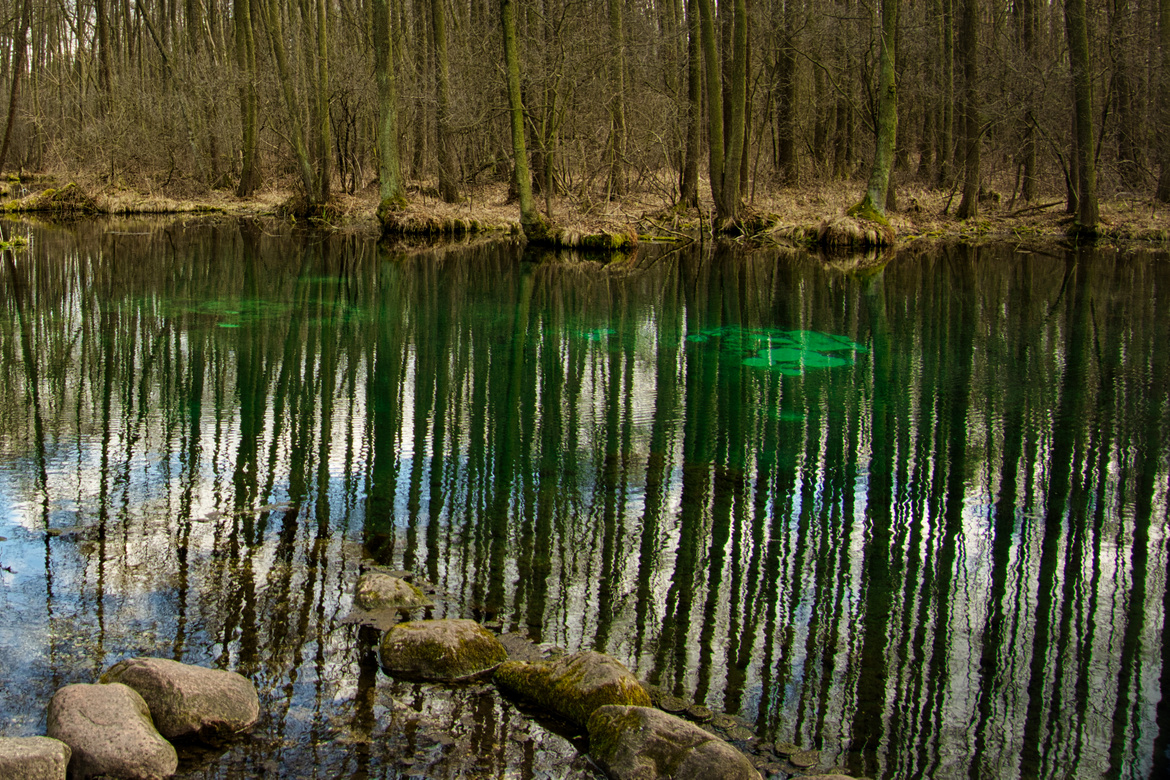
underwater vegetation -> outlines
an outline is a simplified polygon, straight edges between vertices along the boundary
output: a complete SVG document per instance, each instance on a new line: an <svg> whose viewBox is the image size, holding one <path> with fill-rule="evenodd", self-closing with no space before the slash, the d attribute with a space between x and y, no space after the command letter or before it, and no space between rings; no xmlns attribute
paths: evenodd
<svg viewBox="0 0 1170 780"><path fill-rule="evenodd" d="M816 331L773 328L749 328L733 325L706 329L687 335L686 340L689 344L709 345L722 351L742 356L742 366L770 370L788 376L799 376L810 370L833 368L853 365L857 354L869 353L866 347L844 336Z"/></svg>

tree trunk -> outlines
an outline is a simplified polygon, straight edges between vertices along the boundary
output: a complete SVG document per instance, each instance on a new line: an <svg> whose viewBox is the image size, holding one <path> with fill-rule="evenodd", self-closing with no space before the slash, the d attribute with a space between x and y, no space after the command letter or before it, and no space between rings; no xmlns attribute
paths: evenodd
<svg viewBox="0 0 1170 780"><path fill-rule="evenodd" d="M1093 127L1092 68L1085 0L1065 0L1065 18L1074 96L1074 114L1076 126L1077 150L1078 205L1076 231L1091 235L1096 233L1099 219L1096 186L1095 153L1095 138Z"/></svg>
<svg viewBox="0 0 1170 780"><path fill-rule="evenodd" d="M939 4L939 18L941 26L939 38L940 43L939 54L942 70L942 87L937 112L939 123L937 132L938 142L937 162L938 166L937 185L944 188L950 186L952 174L954 153L954 0L936 0Z"/></svg>
<svg viewBox="0 0 1170 780"><path fill-rule="evenodd" d="M320 204L328 203L331 192L331 128L329 98L329 85L330 81L328 43L329 31L328 3L324 0L317 0L316 5L317 35L317 83L316 87L317 115L316 149L317 165L316 177L318 186L316 202Z"/></svg>
<svg viewBox="0 0 1170 780"><path fill-rule="evenodd" d="M267 29L279 80L281 84L284 99L292 128L291 139L308 206L311 210L320 204L317 200L318 190L305 138L300 105L284 45L284 26L277 0L267 0Z"/></svg>
<svg viewBox="0 0 1170 780"><path fill-rule="evenodd" d="M797 146L797 45L796 38L798 21L796 17L796 0L785 0L782 26L777 57L776 72L777 172L782 183L794 187L799 181Z"/></svg>
<svg viewBox="0 0 1170 780"><path fill-rule="evenodd" d="M235 47L242 136L242 169L237 191L237 197L250 197L258 187L259 177L257 166L257 126L256 57L250 0L234 0Z"/></svg>
<svg viewBox="0 0 1170 780"><path fill-rule="evenodd" d="M27 48L27 40L31 14L31 0L24 0L22 7L18 33L15 43L15 51L8 113L5 132L0 152L0 171L3 171L10 145L18 101L18 90L21 76L25 69L25 60Z"/></svg>
<svg viewBox="0 0 1170 780"><path fill-rule="evenodd" d="M459 200L456 169L450 131L450 84L445 13L443 0L432 0L431 6L435 62L437 74L437 109L436 114L438 165L439 169L439 195L446 203L453 203Z"/></svg>
<svg viewBox="0 0 1170 780"><path fill-rule="evenodd" d="M626 190L624 170L624 161L626 150L625 73L625 45L622 7L624 0L608 0L608 16L610 32L610 42L613 49L610 64L610 107L609 176L608 181L610 193L622 196Z"/></svg>
<svg viewBox="0 0 1170 780"><path fill-rule="evenodd" d="M530 241L544 241L548 239L548 225L537 210L534 202L526 149L524 111L522 100L519 55L516 37L515 0L501 0L501 22L503 33L508 99L514 162L514 174L519 200L523 230Z"/></svg>
<svg viewBox="0 0 1170 780"><path fill-rule="evenodd" d="M1159 0L1158 9L1158 35L1160 46L1160 67L1158 73L1157 112L1158 119L1157 126L1164 128L1170 127L1170 0ZM1156 192L1157 199L1164 203L1170 203L1170 133L1162 132L1158 134L1157 151L1160 167L1160 172Z"/></svg>
<svg viewBox="0 0 1170 780"><path fill-rule="evenodd" d="M688 90L687 128L686 149L680 184L679 206L685 207L698 206L698 191L697 187L702 125L702 51L700 43L700 29L698 0L688 0L687 8L688 34L688 64L687 68Z"/></svg>
<svg viewBox="0 0 1170 780"><path fill-rule="evenodd" d="M702 45L707 99L709 165L709 178L717 212L723 200L724 159L724 117L722 75L722 64L719 56L715 31L715 20L712 0L696 0L699 7L701 44Z"/></svg>
<svg viewBox="0 0 1170 780"><path fill-rule="evenodd" d="M882 22L876 121L877 127L874 160L866 191L861 201L850 209L848 213L885 224L885 208L892 166L894 162L898 115L895 64L899 4L898 0L882 0L881 9Z"/></svg>
<svg viewBox="0 0 1170 780"><path fill-rule="evenodd" d="M378 216L383 219L389 212L400 209L407 203L401 172L398 141L398 117L396 80L394 70L388 0L371 0L372 41L375 55L375 73L378 96L378 111L377 138L379 157L379 199Z"/></svg>
<svg viewBox="0 0 1170 780"><path fill-rule="evenodd" d="M963 19L960 47L963 55L964 73L964 90L963 113L964 118L965 164L963 194L956 216L961 220L975 216L978 212L980 183L981 121L978 75L978 48L980 15L979 0L964 0Z"/></svg>

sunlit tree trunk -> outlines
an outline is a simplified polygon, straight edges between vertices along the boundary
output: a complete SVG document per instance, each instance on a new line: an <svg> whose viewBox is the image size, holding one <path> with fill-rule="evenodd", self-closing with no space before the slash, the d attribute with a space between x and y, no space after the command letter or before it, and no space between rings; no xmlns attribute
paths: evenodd
<svg viewBox="0 0 1170 780"><path fill-rule="evenodd" d="M503 33L508 99L514 162L514 172L521 212L521 223L526 236L531 240L541 241L547 239L548 224L536 209L532 192L531 176L528 165L525 136L524 111L521 94L520 65L516 35L515 0L501 0L501 22Z"/></svg>
<svg viewBox="0 0 1170 780"><path fill-rule="evenodd" d="M291 140L301 180L310 210L320 204L317 200L318 190L305 138L300 106L284 43L284 26L277 0L266 0L267 29L289 119L292 127Z"/></svg>
<svg viewBox="0 0 1170 780"><path fill-rule="evenodd" d="M375 76L378 94L377 140L379 155L379 199L378 216L384 219L388 212L400 209L406 204L405 191L401 173L398 143L398 117L396 80L393 68L389 7L387 0L371 0L372 41L375 55Z"/></svg>
<svg viewBox="0 0 1170 780"><path fill-rule="evenodd" d="M895 64L896 60L897 20L899 7L899 0L882 0L881 9L882 26L879 59L879 77L877 99L877 134L873 163L865 194L860 202L851 208L847 213L885 223L886 200L895 153L897 125L897 94Z"/></svg>

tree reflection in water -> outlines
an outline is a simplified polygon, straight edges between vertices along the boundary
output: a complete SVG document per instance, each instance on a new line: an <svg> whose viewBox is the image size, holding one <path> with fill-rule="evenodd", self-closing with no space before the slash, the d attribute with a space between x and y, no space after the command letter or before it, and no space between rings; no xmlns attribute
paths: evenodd
<svg viewBox="0 0 1170 780"><path fill-rule="evenodd" d="M130 655L152 654L240 670L260 685L266 714L254 739L184 766L190 776L238 777L277 767L308 776L387 776L408 765L437 775L479 772L589 776L587 762L482 685L452 691L394 682L380 675L369 637L342 623L361 557L416 571L439 588L434 616L472 616L548 644L608 651L673 693L746 718L763 738L822 748L826 761L868 776L1144 776L1164 770L1168 714L1159 697L1165 675L1167 421L1170 265L1154 254L1096 251L1016 253L1008 247L906 248L878 275L848 277L807 256L773 251L648 250L635 269L615 273L578 258L526 255L508 244L465 244L434 250L379 247L356 236L273 235L248 221L181 225L118 222L32 229L31 249L5 260L0 287L0 608L1 732L7 736L40 733L50 693ZM758 356L797 349L776 329L834 334L859 347L793 377Z"/></svg>

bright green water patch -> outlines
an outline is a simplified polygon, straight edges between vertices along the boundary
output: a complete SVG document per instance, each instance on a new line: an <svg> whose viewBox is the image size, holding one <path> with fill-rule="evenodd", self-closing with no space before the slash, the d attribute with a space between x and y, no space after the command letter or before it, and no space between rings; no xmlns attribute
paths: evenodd
<svg viewBox="0 0 1170 780"><path fill-rule="evenodd" d="M788 376L799 376L809 370L843 367L854 365L854 355L868 353L868 348L844 336L816 331L775 328L745 328L733 325L709 328L686 336L687 343L709 345L725 353L742 357L742 366L769 370Z"/></svg>

